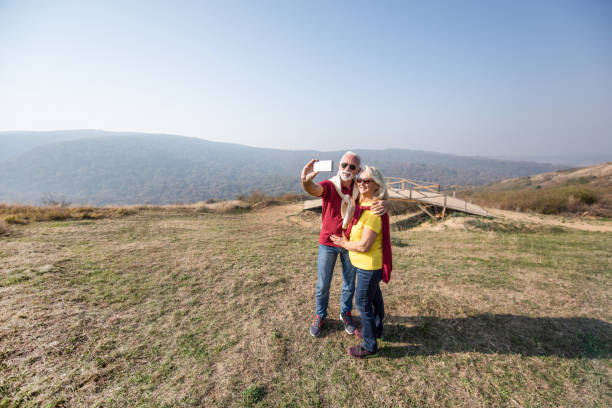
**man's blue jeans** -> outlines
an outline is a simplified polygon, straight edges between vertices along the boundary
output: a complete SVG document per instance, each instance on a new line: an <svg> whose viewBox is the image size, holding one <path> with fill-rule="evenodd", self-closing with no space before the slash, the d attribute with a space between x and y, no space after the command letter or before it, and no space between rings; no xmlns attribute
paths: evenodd
<svg viewBox="0 0 612 408"><path fill-rule="evenodd" d="M327 312L330 288L333 272L338 254L341 260L342 268L343 281L341 293L341 313L346 313L351 311L353 307L353 298L355 290L355 270L350 261L348 251L342 248L323 245L319 243L318 262L318 280L316 288L316 314L323 318L327 317Z"/></svg>
<svg viewBox="0 0 612 408"><path fill-rule="evenodd" d="M360 313L362 324L362 334L363 340L362 347L368 351L373 352L377 352L378 348L376 339L377 335L382 335L382 320L384 316L384 307L381 290L379 284L382 278L382 269L376 270L362 270L356 267L357 283L355 298L356 306Z"/></svg>

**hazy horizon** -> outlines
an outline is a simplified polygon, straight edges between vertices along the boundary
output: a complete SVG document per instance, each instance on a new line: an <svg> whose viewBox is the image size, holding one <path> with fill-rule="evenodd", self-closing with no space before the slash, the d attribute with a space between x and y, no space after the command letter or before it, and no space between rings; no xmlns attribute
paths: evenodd
<svg viewBox="0 0 612 408"><path fill-rule="evenodd" d="M612 161L612 153L571 154L553 155L484 155L456 154L440 151L412 149L397 147L390 147L370 149L349 145L343 149L325 150L313 148L297 149L254 146L247 144L228 142L218 142L201 138L195 138L203 141L217 143L226 143L241 146L284 151L289 152L314 151L322 154L344 152L351 149L359 154L376 151L393 151L397 149L407 151L419 153L430 153L436 155L445 155L470 158L480 158L504 161L513 161L537 163L546 163L569 166L589 166ZM12 133L23 133L28 135L37 134L66 134L84 132L77 138L72 137L60 138L59 142L70 142L92 137L97 133L102 137L118 137L130 135L143 136L165 136L193 138L189 136L167 133L155 133L133 132L111 131L103 129L66 129L48 131L38 130L34 131L20 130L0 130L0 137ZM37 141L34 146L41 146L45 144ZM0 154L0 163L3 159L2 153ZM49 143L56 143L55 138ZM29 148L22 150L26 152Z"/></svg>
<svg viewBox="0 0 612 408"><path fill-rule="evenodd" d="M612 154L612 2L524 1L496 5L484 1L415 3L393 1L382 3L354 2L180 2L180 7L171 2L39 2L0 1L0 130L44 131L78 129L174 134L220 142L289 150L408 149L468 156L503 157L531 157Z"/></svg>

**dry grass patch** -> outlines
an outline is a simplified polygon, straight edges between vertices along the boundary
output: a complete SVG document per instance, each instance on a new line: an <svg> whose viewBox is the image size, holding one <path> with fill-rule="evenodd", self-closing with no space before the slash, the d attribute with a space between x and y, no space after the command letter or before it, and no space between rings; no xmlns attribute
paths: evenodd
<svg viewBox="0 0 612 408"><path fill-rule="evenodd" d="M534 212L544 214L585 215L610 218L612 213L612 162L578 169L571 169L513 179L506 180L483 187L476 187L470 190L461 192L461 196L472 199L482 205L506 210Z"/></svg>
<svg viewBox="0 0 612 408"><path fill-rule="evenodd" d="M96 207L80 206L40 206L18 205L0 204L0 221L10 224L28 224L32 222L55 221L96 220L107 218L118 218L143 213L149 213L153 212L160 213L212 212L217 213L240 213L273 205L278 205L282 201L268 201L256 202L235 200L221 201L210 200L191 204L151 205L113 206Z"/></svg>
<svg viewBox="0 0 612 408"><path fill-rule="evenodd" d="M13 224L27 224L31 222L48 221L81 220L108 218L115 218L135 214L136 210L132 208L124 207L46 207L0 204L0 216L5 222Z"/></svg>
<svg viewBox="0 0 612 408"><path fill-rule="evenodd" d="M341 285L338 270L331 286L329 316L320 339L309 337L307 328L313 315L318 232L308 225L295 224L300 208L296 204L240 213L200 212L197 207L147 208L127 217L75 222L44 222L12 226L20 233L2 239L0 258L0 406L167 407L244 407L360 407L609 406L612 371L610 284L612 234L562 231L430 230L393 232L395 269L390 284L382 287L388 319L378 359L354 361L345 352L357 339L346 335L338 318Z"/></svg>
<svg viewBox="0 0 612 408"><path fill-rule="evenodd" d="M10 234L11 230L10 226L9 225L6 221L0 219L0 236L6 236Z"/></svg>
<svg viewBox="0 0 612 408"><path fill-rule="evenodd" d="M248 211L252 209L253 205L247 202L238 200L229 200L227 201L221 201L209 203L204 202L202 203L198 203L194 205L198 210L206 212L207 211L219 213L239 213Z"/></svg>
<svg viewBox="0 0 612 408"><path fill-rule="evenodd" d="M585 213L598 216L610 217L612 213L609 198L599 191L593 188L578 186L563 186L543 189L529 189L514 191L490 192L474 192L465 195L482 205L502 209L520 211L531 211L544 214L580 214Z"/></svg>

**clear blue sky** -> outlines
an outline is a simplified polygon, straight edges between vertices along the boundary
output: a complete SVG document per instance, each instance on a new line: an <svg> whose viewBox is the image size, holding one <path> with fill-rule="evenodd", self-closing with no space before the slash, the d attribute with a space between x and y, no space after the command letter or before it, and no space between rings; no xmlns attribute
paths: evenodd
<svg viewBox="0 0 612 408"><path fill-rule="evenodd" d="M110 130L171 133L248 145L294 149L312 148L321 150L400 147L461 154L504 155L590 153L612 152L612 0L492 1L130 1L50 1L0 0L0 130L48 130L90 128Z"/></svg>

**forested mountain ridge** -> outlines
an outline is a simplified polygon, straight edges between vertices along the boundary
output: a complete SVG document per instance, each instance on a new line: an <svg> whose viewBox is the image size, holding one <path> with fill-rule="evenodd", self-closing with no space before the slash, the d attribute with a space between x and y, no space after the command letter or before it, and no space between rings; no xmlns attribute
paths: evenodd
<svg viewBox="0 0 612 408"><path fill-rule="evenodd" d="M302 166L312 158L339 160L343 152L322 152L311 150L292 151L252 147L173 135L84 131L50 132L45 140L45 132L0 132L0 149L4 152L0 157L0 201L38 203L44 194L54 194L74 203L101 204L119 204L193 202L210 198L225 199L256 191L262 191L270 195L301 191L299 176ZM364 163L379 166L386 176L404 177L448 185L476 185L512 177L519 177L553 170L561 167L548 164L496 160L480 157L468 157L403 149L371 150L359 150L352 146L346 147L357 151L363 157ZM317 176L319 181L332 175L328 173Z"/></svg>
<svg viewBox="0 0 612 408"><path fill-rule="evenodd" d="M64 131L41 131L37 132L31 131L10 131L0 132L0 162L17 156L37 147L54 143L87 138L106 136L108 132L97 130L68 130Z"/></svg>

